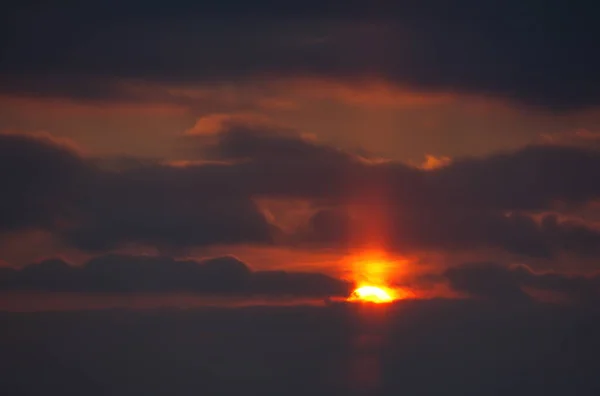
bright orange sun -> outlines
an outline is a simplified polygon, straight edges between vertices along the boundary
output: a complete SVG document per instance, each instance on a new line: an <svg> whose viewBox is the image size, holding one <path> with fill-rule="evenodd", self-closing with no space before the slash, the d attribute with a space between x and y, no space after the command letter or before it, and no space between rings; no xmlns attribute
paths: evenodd
<svg viewBox="0 0 600 396"><path fill-rule="evenodd" d="M361 286L355 289L348 299L350 301L362 302L381 303L386 303L394 301L396 298L395 293L393 290L386 287L382 287L369 285L364 285L366 286Z"/></svg>

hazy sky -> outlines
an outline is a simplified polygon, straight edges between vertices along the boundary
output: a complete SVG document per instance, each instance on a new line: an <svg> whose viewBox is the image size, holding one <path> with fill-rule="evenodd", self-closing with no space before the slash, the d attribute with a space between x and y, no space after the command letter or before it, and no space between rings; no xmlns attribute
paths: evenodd
<svg viewBox="0 0 600 396"><path fill-rule="evenodd" d="M600 66L598 6L594 1L522 0L288 0L192 0L8 1L0 12L0 396L190 396L194 395L353 396L439 395L482 396L600 396Z"/></svg>
<svg viewBox="0 0 600 396"><path fill-rule="evenodd" d="M5 288L68 291L148 291L291 294L302 296L345 295L353 282L368 281L402 286L421 296L458 294L494 298L557 298L580 301L598 298L600 245L600 60L597 49L598 24L586 3L506 1L499 4L479 1L338 2L328 1L256 2L110 1L57 7L27 0L3 10L0 73L0 257L4 267L35 265L24 271L6 270L0 285Z"/></svg>

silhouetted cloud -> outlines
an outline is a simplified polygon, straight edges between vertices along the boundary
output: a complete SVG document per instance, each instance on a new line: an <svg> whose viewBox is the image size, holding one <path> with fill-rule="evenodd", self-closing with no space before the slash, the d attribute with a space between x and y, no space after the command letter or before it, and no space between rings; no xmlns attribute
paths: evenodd
<svg viewBox="0 0 600 396"><path fill-rule="evenodd" d="M353 284L320 273L273 271L253 271L243 262L232 256L226 256L207 259L202 261L186 260L179 260L169 257L115 255L111 254L92 258L82 266L73 266L59 259L49 259L18 269L3 269L0 273L0 290L82 292L190 292L202 294L229 296L288 296L305 297L348 296Z"/></svg>
<svg viewBox="0 0 600 396"><path fill-rule="evenodd" d="M445 276L449 281L452 288L458 291L465 292L474 296L500 301L508 301L521 302L530 300L529 295L525 293L507 270L502 265L491 263L476 263L472 264L466 264L458 268L450 268L445 272Z"/></svg>
<svg viewBox="0 0 600 396"><path fill-rule="evenodd" d="M597 71L600 67L595 38L599 34L591 2L566 3L553 1L549 4L528 0L484 3L468 0L449 3L439 0L368 4L360 1L345 2L342 7L336 2L297 1L280 5L262 1L249 4L237 1L191 3L182 1L151 5L136 1L106 2L88 7L73 5L47 5L37 2L16 3L5 9L1 20L6 32L0 41L3 51L1 90L6 93L58 96L96 100L131 95L119 90L121 80L173 83L195 83L276 77L314 76L342 80L378 79L417 90L484 94L557 109L573 108L599 104L600 95Z"/></svg>
<svg viewBox="0 0 600 396"><path fill-rule="evenodd" d="M60 218L68 215L79 194L85 180L93 171L82 157L71 147L54 140L48 135L22 135L0 134L0 183L2 190L0 197L0 231L8 231L27 228L53 227Z"/></svg>
<svg viewBox="0 0 600 396"><path fill-rule="evenodd" d="M93 159L85 158L73 151L44 137L21 135L0 135L0 180L4 192L0 198L0 230L16 230L30 228L40 228L54 231L75 246L86 250L101 251L136 242L149 244L167 250L189 246L241 243L269 243L273 229L247 194L232 194L215 199L208 184L189 179L175 168L162 167L152 162L149 166L142 162L143 170L136 166L124 169L109 170L98 167Z"/></svg>
<svg viewBox="0 0 600 396"><path fill-rule="evenodd" d="M414 250L448 250L497 249L524 256L550 258L564 252L585 257L597 257L600 253L600 232L595 228L572 221L558 221L556 215L548 214L537 220L526 214L504 214L492 211L472 210L450 206L441 208L424 206L417 207L398 204L389 206L384 209L374 208L385 216L383 228L378 231L387 242L387 249L402 252ZM300 244L326 246L346 246L361 242L352 238L352 232L367 228L372 221L372 216L367 208L366 214L356 216L334 209L318 211L309 221L309 226L298 231L294 241Z"/></svg>
<svg viewBox="0 0 600 396"><path fill-rule="evenodd" d="M273 229L251 199L246 194L229 194L215 199L209 185L179 178L176 170L151 168L139 173L135 171L107 174L96 184L90 187L89 193L79 206L73 223L63 229L62 233L73 245L87 250L100 251L136 242L150 244L166 251L183 247L222 244L251 243L263 244L270 243Z"/></svg>
<svg viewBox="0 0 600 396"><path fill-rule="evenodd" d="M600 152L573 147L534 146L481 158L457 159L445 167L425 170L397 162L374 161L283 131L235 127L219 132L197 148L221 161L174 166L154 161L131 161L125 166L108 167L100 161L86 158L49 140L30 136L0 136L3 167L4 204L0 214L0 230L39 228L50 230L77 248L101 252L133 243L151 245L166 253L189 247L230 244L312 243L335 247L349 242L350 230L360 229L378 213L385 218L385 236L393 249L467 250L492 248L527 256L550 258L562 252L595 258L600 252L600 232L583 221L561 219L553 214L532 216L553 208L555 201L574 208L600 198L600 186L592 181L600 178ZM297 235L287 235L268 221L253 198L308 199L321 209ZM352 217L354 206L362 207L362 217Z"/></svg>
<svg viewBox="0 0 600 396"><path fill-rule="evenodd" d="M489 209L524 210L548 208L555 201L578 205L600 197L600 187L590 181L600 177L600 154L597 150L550 145L529 146L513 151L476 158L457 158L447 166L432 170L423 170L398 162L373 161L297 136L270 130L258 130L252 127L243 129L237 126L220 132L216 144L209 146L208 152L218 158L245 160L240 164L229 168L233 177L236 170L244 172L243 177L253 193L262 194L315 197L335 197L352 194L387 193L389 199L407 204L444 206L448 205Z"/></svg>
<svg viewBox="0 0 600 396"><path fill-rule="evenodd" d="M341 296L346 297L351 293L353 286L351 282L339 280L320 273L305 273L281 271L258 271L253 273L250 286L251 291L258 294L271 295L312 296Z"/></svg>
<svg viewBox="0 0 600 396"><path fill-rule="evenodd" d="M444 274L453 289L477 297L500 301L528 301L532 298L522 289L526 287L544 291L557 293L561 294L569 299L581 302L597 302L600 297L600 275L587 276L563 274L551 272L543 273L536 273L524 266L507 266L491 262L489 263L470 263L447 269Z"/></svg>
<svg viewBox="0 0 600 396"><path fill-rule="evenodd" d="M199 393L217 395L259 394L266 396L346 395L367 394L390 396L401 394L442 395L532 396L594 395L599 386L600 323L597 309L582 310L536 304L489 304L482 301L438 300L404 301L384 307L337 306L323 307L294 306L290 307L256 306L241 308L113 310L64 312L0 313L0 349L3 366L2 389L8 395L86 395L167 394L175 396L190 396Z"/></svg>
<svg viewBox="0 0 600 396"><path fill-rule="evenodd" d="M473 158L457 159L449 165L429 174L434 184L445 200L465 206L488 207L502 209L536 209L548 207L555 201L559 201L572 204L580 204L600 196L600 187L588 181L600 176L600 150L548 145L524 147L515 151L496 154L481 158Z"/></svg>

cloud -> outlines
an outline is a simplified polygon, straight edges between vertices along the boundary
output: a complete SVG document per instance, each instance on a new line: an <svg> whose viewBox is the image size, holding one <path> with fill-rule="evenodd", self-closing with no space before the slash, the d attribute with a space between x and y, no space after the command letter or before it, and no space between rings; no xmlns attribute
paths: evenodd
<svg viewBox="0 0 600 396"><path fill-rule="evenodd" d="M246 126L255 125L258 127L267 125L271 123L268 117L253 113L219 113L215 114L210 114L199 118L193 127L186 131L185 134L190 135L212 135L239 126Z"/></svg>
<svg viewBox="0 0 600 396"><path fill-rule="evenodd" d="M320 273L273 271L253 271L243 262L232 256L225 256L207 259L202 261L186 260L179 260L169 257L114 255L103 255L91 259L82 266L73 266L60 259L49 259L18 269L2 268L0 274L0 289L18 291L98 292L190 292L202 294L233 296L288 296L305 297L346 296L351 292L352 284Z"/></svg>
<svg viewBox="0 0 600 396"><path fill-rule="evenodd" d="M596 71L600 66L595 49L598 32L591 3L563 4L549 7L532 1L507 1L500 4L483 4L467 0L451 3L433 0L424 2L387 3L371 7L355 0L341 7L331 2L294 2L284 7L261 1L248 6L238 1L193 5L188 2L176 2L165 5L141 6L137 1L107 2L88 9L74 5L52 6L16 4L6 9L0 21L7 30L1 41L4 60L0 68L2 91L7 94L61 96L83 99L112 98L129 94L106 82L126 80L194 84L294 77L319 78L352 83L373 78L418 92L464 93L500 97L530 105L562 110L597 105L600 100L599 82ZM69 76L58 83L56 76Z"/></svg>
<svg viewBox="0 0 600 396"><path fill-rule="evenodd" d="M450 268L444 272L444 276L454 290L466 293L473 296L492 300L522 302L531 300L531 296L524 291L527 288L560 294L572 300L580 302L597 302L600 297L600 276L596 275L588 276L563 274L554 272L538 273L534 272L525 266L514 266L510 267L495 263L469 263L456 267Z"/></svg>
<svg viewBox="0 0 600 396"><path fill-rule="evenodd" d="M276 81L273 85L280 90L290 92L293 96L297 96L312 100L328 99L363 108L416 108L449 103L455 100L455 96L447 93L416 92L404 87L399 87L388 81L381 81L365 79L365 81L340 81L324 78L318 79L312 78L289 78Z"/></svg>
<svg viewBox="0 0 600 396"><path fill-rule="evenodd" d="M0 231L10 231L29 228L53 228L62 217L68 216L72 206L77 199L80 188L92 171L86 162L72 146L52 138L48 135L34 135L0 134L0 183L2 190L0 197Z"/></svg>
<svg viewBox="0 0 600 396"><path fill-rule="evenodd" d="M530 300L529 295L525 293L517 282L515 282L510 272L506 271L505 268L497 264L489 263L476 263L472 264L466 264L458 268L450 268L443 274L449 281L451 287L455 290L467 293L473 296L488 299L500 301L525 302Z"/></svg>
<svg viewBox="0 0 600 396"><path fill-rule="evenodd" d="M403 301L380 312L352 307L269 306L236 308L79 310L70 312L1 313L0 349L6 362L2 384L9 394L46 395L51 388L54 394L95 396L106 394L154 394L165 388L172 396L187 396L200 388L205 393L227 396L245 394L300 396L308 394L339 396L359 393L389 396L399 394L448 395L531 396L594 395L600 385L598 356L600 323L596 310L580 310L531 304L525 307L457 300L429 300L425 301Z"/></svg>
<svg viewBox="0 0 600 396"><path fill-rule="evenodd" d="M179 175L176 168L158 166L106 175L89 189L89 193L79 205L72 222L61 230L62 235L77 247L94 251L102 251L132 243L140 243L155 246L166 251L193 246L245 243L269 244L273 229L255 203L246 195L234 193L217 198L208 190L210 186Z"/></svg>
<svg viewBox="0 0 600 396"><path fill-rule="evenodd" d="M392 204L384 208L350 208L345 211L334 209L324 209L311 216L307 226L298 230L294 240L301 246L358 246L369 243L369 237L376 237L383 241L388 250L404 253L412 251L450 251L497 250L526 257L551 259L565 253L581 257L598 257L600 253L600 231L584 223L569 220L559 221L556 215L544 215L539 221L526 213L504 214L492 211L472 210L448 207L408 207ZM364 240L355 236L369 233L369 229L379 235L366 235ZM375 220L380 226L373 230L372 225ZM384 218L375 219L378 215Z"/></svg>
<svg viewBox="0 0 600 396"><path fill-rule="evenodd" d="M68 147L43 137L20 135L0 135L0 181L5 192L0 198L0 231L13 231L30 228L39 228L52 231L74 246L86 250L103 251L133 243L144 243L166 250L194 246L242 243L270 243L273 228L247 194L233 193L215 200L210 190L210 185L188 177L187 172L153 162L133 161L125 168L109 169L98 166L95 160L82 157Z"/></svg>
<svg viewBox="0 0 600 396"><path fill-rule="evenodd" d="M395 220L395 235L402 236L397 242L401 248L420 247L426 249L460 249L464 250L492 248L524 256L550 258L557 256L562 253L594 257L599 255L600 231L583 223L567 221L559 222L555 215L545 215L540 222L525 213L503 214L491 211L446 208L432 212L422 208L417 212L402 212Z"/></svg>
<svg viewBox="0 0 600 396"><path fill-rule="evenodd" d="M501 153L482 158L466 158L460 159L434 173L430 173L432 182L445 199L464 205L479 207L495 207L499 209L536 209L550 207L555 200L572 204L582 204L600 195L600 187L588 181L600 176L600 153L594 150L570 147L541 145L539 146L528 146L512 152Z"/></svg>
<svg viewBox="0 0 600 396"><path fill-rule="evenodd" d="M600 188L592 181L600 178L600 155L597 151L565 146L531 146L515 151L478 158L458 158L441 168L425 170L397 162L375 162L314 140L301 137L292 132L236 125L214 135L212 141L194 146L199 152L219 161L186 163L174 166L156 161L121 161L110 166L96 159L88 159L61 145L40 137L8 135L0 137L6 191L0 225L5 230L42 228L53 232L71 245L86 250L100 252L134 244L154 246L164 252L209 245L305 243L334 247L358 242L349 240L352 229L383 233L391 248L401 250L424 249L445 250L496 249L519 255L550 258L563 253L589 257L599 256L600 234L594 226L583 221L560 221L554 215L532 216L552 208L556 202L574 208L600 198ZM254 202L258 199L306 199L321 211L296 235L288 235L269 222L263 210ZM377 220L383 228L375 231L371 225Z"/></svg>
<svg viewBox="0 0 600 396"><path fill-rule="evenodd" d="M596 132L585 129L577 129L560 133L546 134L541 134L540 139L541 143L547 144L569 146L588 148L588 149L593 148L600 151L600 132Z"/></svg>
<svg viewBox="0 0 600 396"><path fill-rule="evenodd" d="M421 166L422 169L429 170L440 168L446 166L451 162L451 158L445 156L437 157L433 155L426 155L426 156L425 160Z"/></svg>
<svg viewBox="0 0 600 396"><path fill-rule="evenodd" d="M559 221L555 215L545 215L538 221L529 213L552 208L556 201L579 207L597 198L600 192L594 183L590 183L600 165L600 156L597 152L569 147L531 146L516 151L479 158L459 158L443 167L425 170L393 162L371 163L355 155L294 136L252 131L229 130L221 133L217 143L209 150L219 158L245 161L229 168L235 177L236 169L244 174L242 185L255 195L288 198L311 198L338 208L318 212L304 229L299 230L295 240L313 244L345 246L352 242L350 230L369 229L369 224L380 211L387 225L381 230L393 248L403 251L414 249L499 249L519 255L550 258L562 252L585 256L598 256L600 237L598 230L583 221ZM362 215L354 215L358 206ZM345 205L351 210L344 213Z"/></svg>
<svg viewBox="0 0 600 396"><path fill-rule="evenodd" d="M250 289L253 293L264 295L274 295L315 296L319 297L328 296L340 296L347 297L353 289L352 283L333 278L324 274L318 273L307 273L279 271L258 271L253 274Z"/></svg>
<svg viewBox="0 0 600 396"><path fill-rule="evenodd" d="M258 197L293 198L305 198L309 199L337 197L346 192L346 184L351 182L366 169L361 158L337 148L320 144L310 138L301 136L293 131L242 125L236 126L219 133L213 142L207 144L203 138L195 143L196 155L216 160L229 161L232 165L219 168L189 167L184 171L192 178L210 180L219 191L235 189L240 192Z"/></svg>
<svg viewBox="0 0 600 396"><path fill-rule="evenodd" d="M224 159L247 159L259 163L270 163L277 162L283 165L296 164L314 165L315 163L321 165L343 165L347 162L354 162L359 159L353 155L332 147L321 144L310 138L297 133L293 130L260 126L245 123L241 123L222 130L215 145L208 148L207 152Z"/></svg>
<svg viewBox="0 0 600 396"><path fill-rule="evenodd" d="M308 222L308 226L306 230L300 230L300 238L302 242L330 245L340 243L340 242L349 244L353 227L352 221L348 212L340 209L321 209L311 216Z"/></svg>
<svg viewBox="0 0 600 396"><path fill-rule="evenodd" d="M569 204L583 204L600 196L600 187L590 181L600 177L600 152L581 148L543 145L525 147L514 151L495 154L485 157L457 158L445 166L426 172L399 162L372 162L345 151L286 133L280 134L272 130L234 128L222 132L218 137L217 143L208 150L210 154L220 159L247 160L244 164L229 169L233 171L237 169L247 173L249 188L256 194L279 194L293 196L336 196L359 188L365 192L385 190L390 199L404 204L408 203L504 210L533 210L551 207L554 202L559 201Z"/></svg>

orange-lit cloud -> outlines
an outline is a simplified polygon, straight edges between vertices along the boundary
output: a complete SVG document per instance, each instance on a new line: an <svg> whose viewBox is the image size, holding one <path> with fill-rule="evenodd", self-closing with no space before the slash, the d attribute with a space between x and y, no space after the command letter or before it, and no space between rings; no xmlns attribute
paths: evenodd
<svg viewBox="0 0 600 396"><path fill-rule="evenodd" d="M66 149L79 156L84 156L88 154L88 150L84 147L78 144L73 140L69 138L54 135L46 131L21 131L13 129L0 130L0 135L22 135L39 141L46 142L51 145Z"/></svg>
<svg viewBox="0 0 600 396"><path fill-rule="evenodd" d="M288 79L273 83L274 86L280 86L293 96L302 98L323 99L333 100L356 106L391 108L416 107L437 105L451 102L456 99L453 94L419 92L397 86L381 80L368 80L357 82L344 82L331 79L297 78L295 79Z"/></svg>
<svg viewBox="0 0 600 396"><path fill-rule="evenodd" d="M272 123L272 120L268 117L260 114L248 112L243 112L239 113L224 113L210 114L199 118L193 127L184 132L188 135L210 135L218 133L230 126L239 124L246 125L264 125Z"/></svg>
<svg viewBox="0 0 600 396"><path fill-rule="evenodd" d="M176 103L162 102L151 102L135 100L129 101L111 100L90 102L69 100L58 98L36 98L8 96L0 96L0 106L13 109L14 112L51 113L57 117L95 115L141 115L164 116L179 116L183 114L187 111L186 107Z"/></svg>
<svg viewBox="0 0 600 396"><path fill-rule="evenodd" d="M444 156L438 157L431 155L427 154L425 160L421 166L422 169L429 170L437 169L446 166L451 163L451 158L449 157Z"/></svg>

